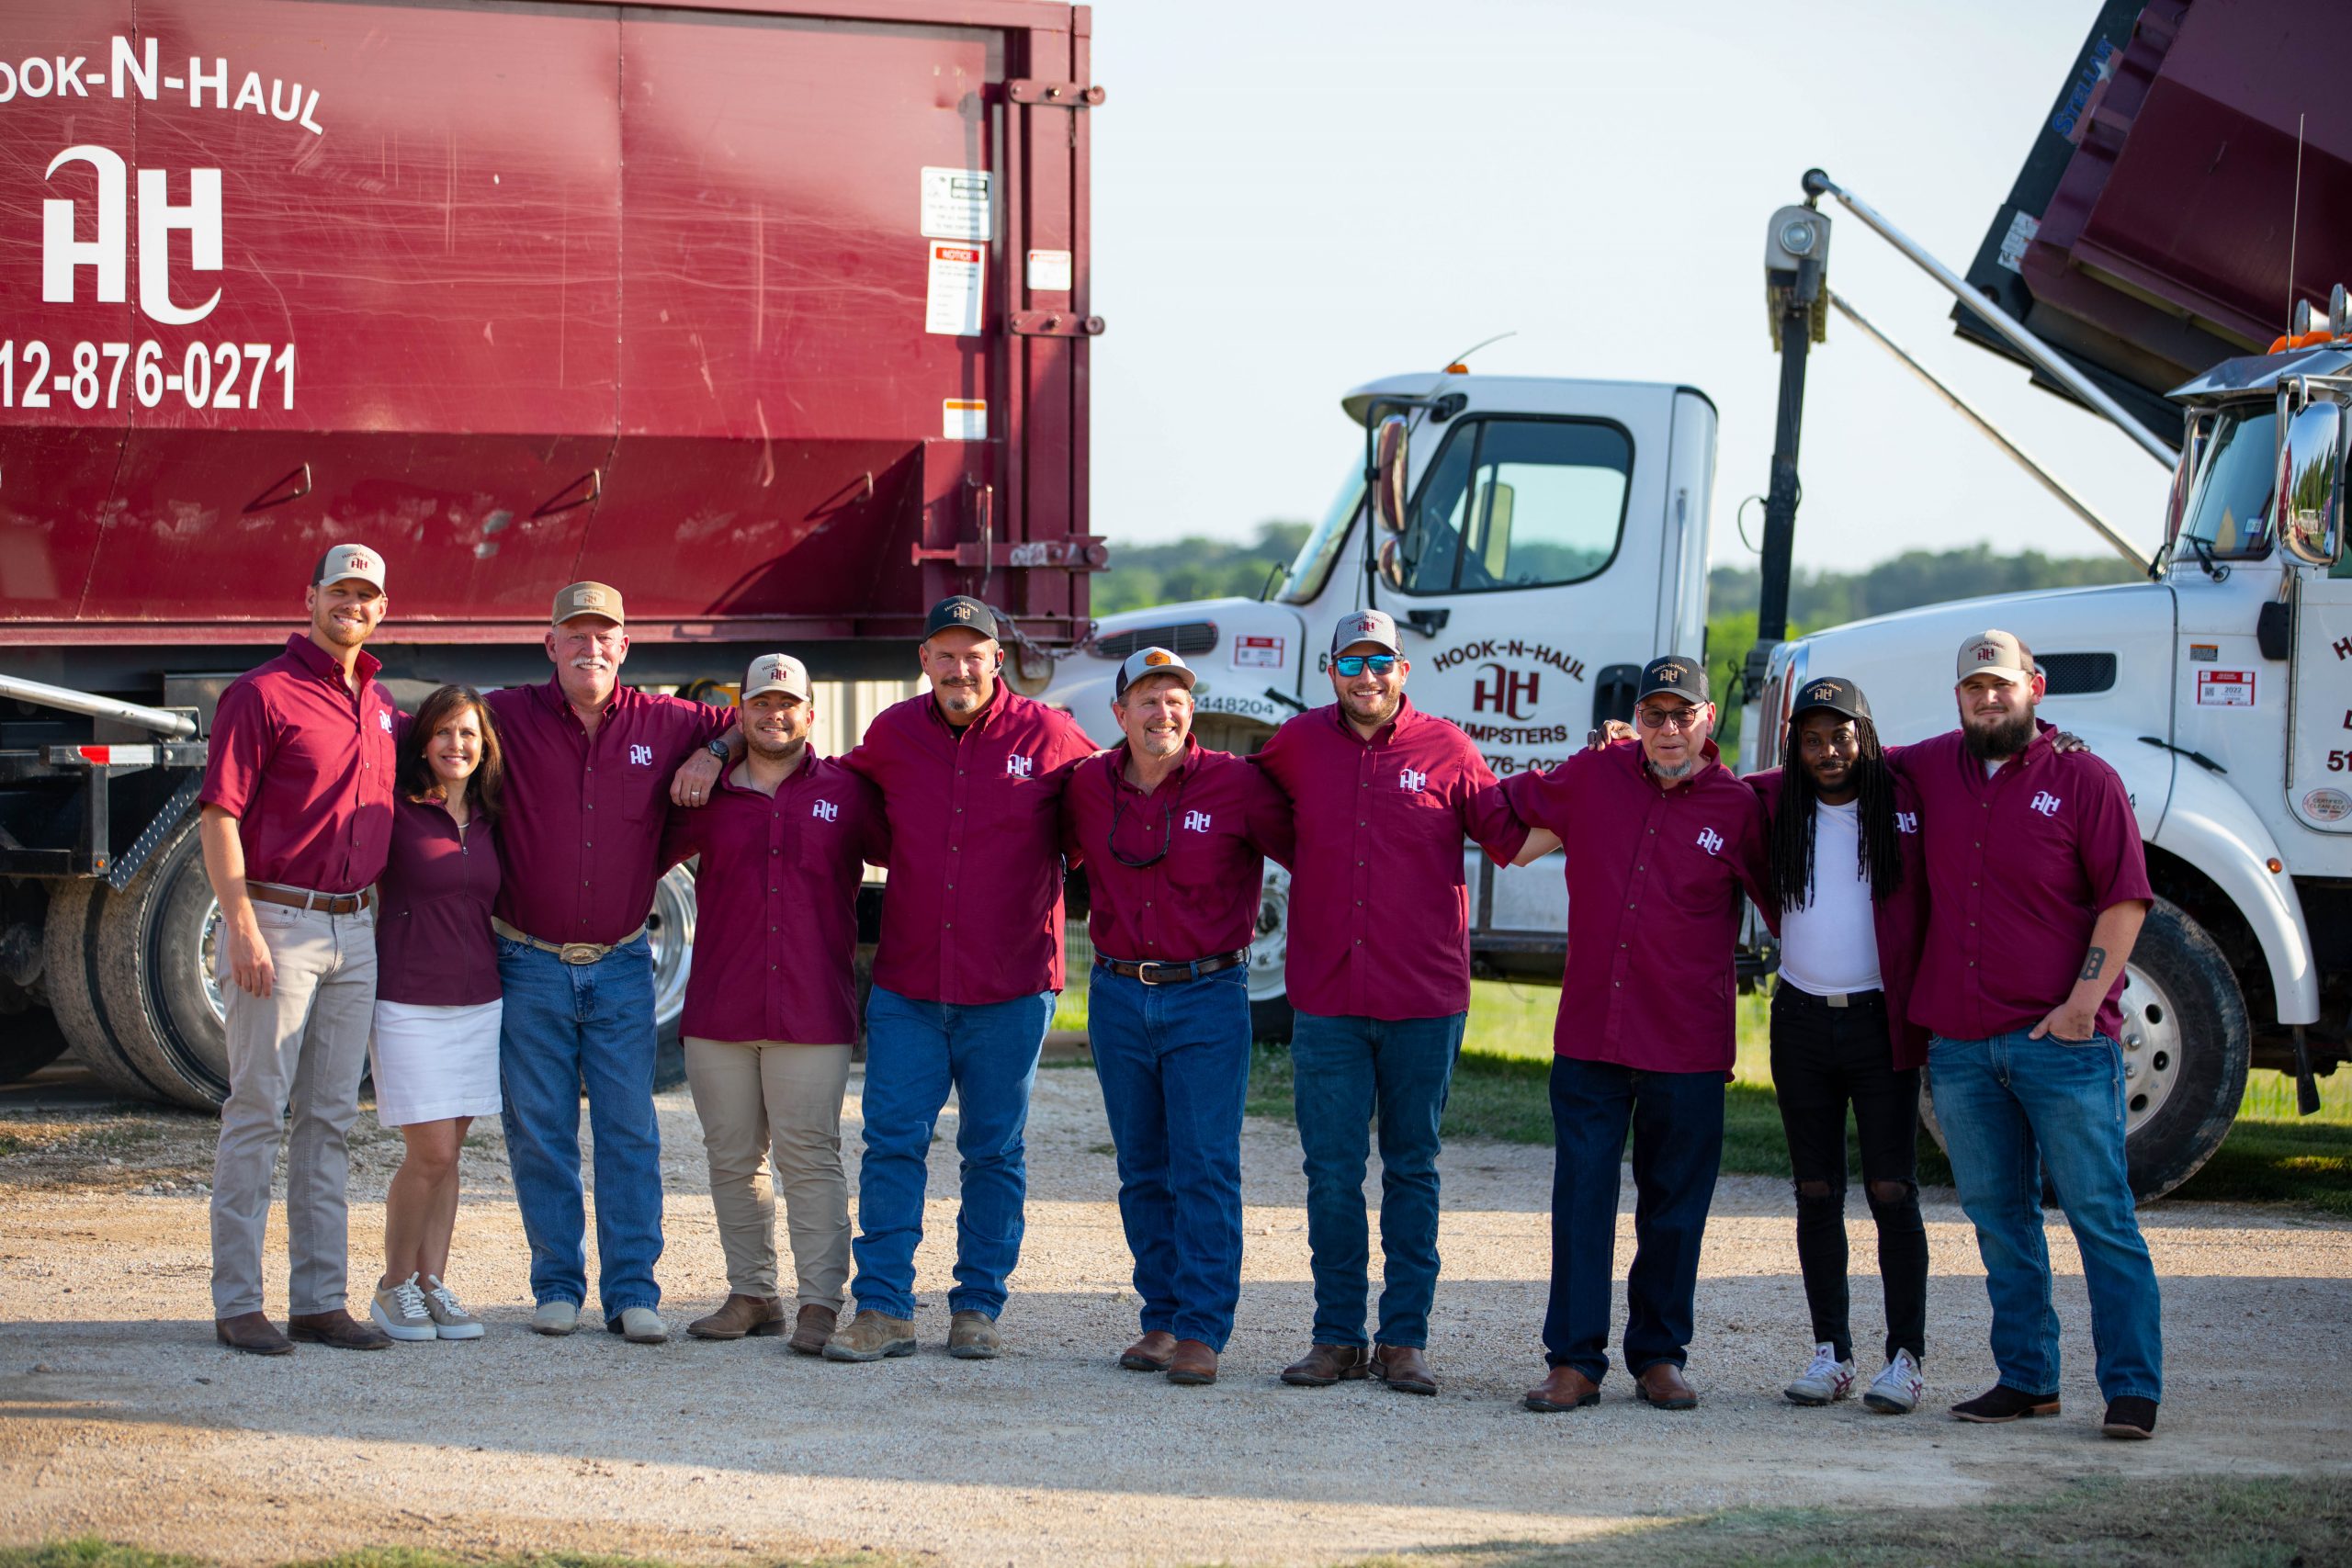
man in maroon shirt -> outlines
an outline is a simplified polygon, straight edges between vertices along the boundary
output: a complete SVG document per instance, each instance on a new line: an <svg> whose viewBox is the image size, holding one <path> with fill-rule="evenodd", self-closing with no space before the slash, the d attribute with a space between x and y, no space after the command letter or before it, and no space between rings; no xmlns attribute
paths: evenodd
<svg viewBox="0 0 2352 1568"><path fill-rule="evenodd" d="M888 879L868 1011L855 1273L858 1314L832 1335L824 1355L854 1362L913 1353L914 1254L922 1235L927 1156L937 1118L951 1090L956 1095L962 1177L948 1352L964 1359L996 1356L1006 1280L1018 1260L1025 1189L1024 1133L1030 1089L1063 971L1057 769L1096 749L1068 714L1024 698L998 681L1002 657L994 614L977 599L957 595L933 607L918 653L932 690L883 711L844 762L881 790L891 843Z"/></svg>
<svg viewBox="0 0 2352 1568"><path fill-rule="evenodd" d="M1577 754L1549 773L1518 775L1503 787L1513 811L1536 830L1519 856L1524 863L1558 843L1566 852L1569 940L1550 1085L1555 1133L1551 1296L1544 1333L1550 1375L1523 1397L1528 1409L1556 1412L1596 1404L1606 1371L1620 1168L1629 1129L1638 1199L1623 1354L1639 1399L1662 1409L1691 1408L1697 1397L1683 1378L1701 1245L1721 1156L1724 1086L1736 1055L1734 965L1744 893L1766 898L1763 809L1753 791L1721 763L1710 735L1714 712L1700 661L1669 654L1644 669L1635 706L1639 739Z"/></svg>
<svg viewBox="0 0 2352 1568"><path fill-rule="evenodd" d="M620 686L617 677L630 645L618 591L584 581L557 593L545 646L556 674L546 685L501 689L487 697L503 740L512 807L497 838L504 874L494 917L503 999L500 1063L510 1167L531 1253L536 1331L555 1336L573 1332L585 1294L584 1209L578 1133L581 1088L587 1088L596 1177L600 1304L607 1329L641 1344L665 1340L653 1269L662 1250L662 1191L652 1087L658 1044L647 920L658 875L666 805L703 806L729 750L741 745L728 710Z"/></svg>
<svg viewBox="0 0 2352 1568"><path fill-rule="evenodd" d="M1112 711L1125 744L1068 765L1060 806L1064 850L1087 870L1093 961L1088 1029L1117 1156L1122 1221L1133 1256L1143 1335L1118 1358L1129 1370L1165 1371L1172 1383L1213 1383L1238 1299L1242 1252L1239 1142L1252 1046L1247 976L1265 859L1292 860L1289 805L1263 772L1231 753L1202 748L1191 733L1194 673L1170 649L1139 649L1119 666Z"/></svg>
<svg viewBox="0 0 2352 1568"><path fill-rule="evenodd" d="M1387 614L1367 609L1340 618L1328 664L1336 702L1289 719L1254 758L1293 802L1297 846L1290 904L1286 979L1294 1010L1294 1101L1308 1185L1308 1228L1317 1306L1309 1352L1282 1373L1286 1383L1314 1387L1372 1375L1402 1392L1433 1395L1437 1387L1426 1357L1428 1324L1438 1272L1440 1123L1469 1004L1468 907L1463 848L1464 834L1506 864L1525 839L1477 750L1456 726L1415 709L1403 692L1409 669ZM1377 1113L1383 1165L1381 1227L1385 1275L1375 1339L1367 1354L1364 1330L1370 1241L1363 1193L1369 1123Z"/></svg>
<svg viewBox="0 0 2352 1568"><path fill-rule="evenodd" d="M2000 1381L1984 1394L1952 1407L1962 1420L1996 1423L2059 1413L2059 1337L2040 1198L2045 1172L2067 1216L2083 1259L2109 1437L2151 1438L2161 1396L2161 1326L2158 1282L2138 1226L2126 1159L2119 1005L2128 959L2153 899L2132 802L2111 766L2087 751L2059 751L2034 712L2045 686L2029 651L2013 635L1993 629L1965 640L1957 657L1959 729L1903 750L1896 763L1920 794L1931 902L1928 935L1909 1016L1930 1031L1929 1084L1963 1206L1976 1228L1993 1312L1992 1346Z"/></svg>
<svg viewBox="0 0 2352 1568"><path fill-rule="evenodd" d="M263 1251L272 1178L288 1111L292 1114L287 1201L291 1338L349 1348L381 1349L390 1339L346 1312L348 1144L374 1010L377 974L373 886L387 862L393 811L397 716L390 692L374 678L381 664L362 647L387 613L382 558L366 546L340 545L324 553L306 596L310 627L288 638L286 651L228 686L216 707L201 794L200 834L207 874L222 912L221 964L231 1090L223 1106L210 1208L216 1337L232 1349L272 1356L292 1348L264 1313Z"/></svg>
<svg viewBox="0 0 2352 1568"><path fill-rule="evenodd" d="M698 855L696 947L684 1006L685 1070L703 1132L730 1293L718 1311L688 1325L694 1337L726 1340L786 1332L786 1311L775 1292L775 1193L785 1197L798 1292L788 1345L803 1354L820 1354L842 1303L850 1260L847 1181L841 1156L840 1120L856 1032L854 976L857 897L865 863L887 864L888 842L879 798L868 783L808 744L818 712L808 671L798 659L775 652L753 661L740 691L746 752L705 808L672 808L662 858L667 865ZM765 1174L773 1151L774 1190Z"/></svg>

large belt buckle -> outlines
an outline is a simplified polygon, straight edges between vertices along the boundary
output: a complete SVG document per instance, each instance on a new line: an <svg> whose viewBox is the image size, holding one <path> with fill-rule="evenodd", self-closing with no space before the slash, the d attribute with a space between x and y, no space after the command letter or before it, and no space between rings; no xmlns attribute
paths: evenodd
<svg viewBox="0 0 2352 1568"><path fill-rule="evenodd" d="M1834 993L1826 996L1824 999L1828 1007L1835 1010L1843 1010L1850 1007L1850 993Z"/></svg>
<svg viewBox="0 0 2352 1568"><path fill-rule="evenodd" d="M599 944L585 942L569 942L561 946L557 953L560 961L569 965L586 965L597 962L603 954Z"/></svg>
<svg viewBox="0 0 2352 1568"><path fill-rule="evenodd" d="M1155 961L1139 961L1136 966L1136 976L1140 983L1148 987L1154 987L1166 983L1153 978L1153 971L1160 965Z"/></svg>

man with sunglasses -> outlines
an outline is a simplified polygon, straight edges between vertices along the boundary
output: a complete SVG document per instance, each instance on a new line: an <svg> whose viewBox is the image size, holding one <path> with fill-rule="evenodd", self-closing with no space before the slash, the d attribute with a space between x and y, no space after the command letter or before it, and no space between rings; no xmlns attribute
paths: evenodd
<svg viewBox="0 0 2352 1568"><path fill-rule="evenodd" d="M1316 1387L1374 1375L1400 1392L1433 1395L1437 1386L1425 1354L1438 1270L1440 1122L1469 1005L1468 906L1463 849L1465 833L1499 863L1509 863L1526 836L1471 740L1451 722L1416 710L1403 693L1408 670L1391 615L1370 609L1344 615L1334 630L1328 666L1336 703L1289 719L1254 758L1292 800L1296 839L1286 964L1294 1011L1294 1101L1308 1185L1308 1230L1317 1307L1309 1352L1281 1374L1291 1384ZM1375 1341L1365 1344L1369 1239L1363 1190L1368 1151L1366 1128L1376 1113L1383 1166L1381 1219L1385 1275Z"/></svg>
<svg viewBox="0 0 2352 1568"><path fill-rule="evenodd" d="M858 1313L825 1343L827 1359L860 1362L914 1353L915 1253L922 1235L928 1155L940 1111L954 1092L962 1179L947 1352L966 1360L996 1357L1007 1279L1017 1263L1023 1227L1026 1115L1044 1037L1063 977L1059 770L1097 749L1069 715L1019 695L998 680L1003 658L996 615L981 600L955 594L932 607L917 653L931 690L885 709L842 762L881 791L890 845L888 883L868 1006L854 1285Z"/></svg>
<svg viewBox="0 0 2352 1568"><path fill-rule="evenodd" d="M1551 1373L1522 1402L1532 1411L1565 1411L1596 1404L1607 1371L1620 1172L1629 1129L1638 1197L1623 1352L1639 1399L1659 1409L1690 1409L1698 1399L1683 1378L1702 1239L1721 1157L1725 1090L1735 1052L1733 956L1746 893L1768 897L1763 808L1755 793L1721 762L1710 736L1714 712L1701 662L1670 655L1645 667L1636 699L1637 739L1579 753L1548 773L1518 775L1503 787L1511 808L1533 831L1517 859L1524 864L1557 844L1566 850L1569 939L1550 1086L1555 1136L1551 1293L1544 1335Z"/></svg>
<svg viewBox="0 0 2352 1568"><path fill-rule="evenodd" d="M1191 735L1195 674L1168 649L1139 649L1118 667L1112 710L1125 744L1068 766L1060 804L1064 850L1087 871L1094 963L1090 984L1090 1039L1117 1154L1122 1223L1131 1249L1143 1334L1118 1358L1121 1366L1193 1386L1214 1382L1238 1299L1242 1247L1239 1142L1250 1063L1251 1029L1247 978L1264 859L1292 860L1291 809L1273 783L1240 757L1202 747Z"/></svg>

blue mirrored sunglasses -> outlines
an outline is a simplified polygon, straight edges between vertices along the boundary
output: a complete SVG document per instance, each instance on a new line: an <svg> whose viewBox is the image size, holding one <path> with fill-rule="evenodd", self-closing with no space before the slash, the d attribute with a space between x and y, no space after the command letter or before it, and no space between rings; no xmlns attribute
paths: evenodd
<svg viewBox="0 0 2352 1568"><path fill-rule="evenodd" d="M1367 666L1376 674L1385 674L1391 671L1397 662L1396 656L1388 654L1340 656L1332 659L1332 666L1341 677L1352 679L1362 674Z"/></svg>

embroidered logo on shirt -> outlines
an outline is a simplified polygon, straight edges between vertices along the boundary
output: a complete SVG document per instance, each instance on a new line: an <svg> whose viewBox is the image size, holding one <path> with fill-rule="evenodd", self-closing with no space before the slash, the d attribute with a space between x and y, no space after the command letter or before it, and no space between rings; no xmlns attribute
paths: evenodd
<svg viewBox="0 0 2352 1568"><path fill-rule="evenodd" d="M2062 803L2061 798L2044 791L2040 791L2030 803L2030 808L2049 818L2053 817Z"/></svg>
<svg viewBox="0 0 2352 1568"><path fill-rule="evenodd" d="M1724 840L1713 828L1706 828L1702 830L1695 842L1712 856L1717 853L1723 846Z"/></svg>
<svg viewBox="0 0 2352 1568"><path fill-rule="evenodd" d="M1428 781L1428 773L1406 768L1399 772L1399 787L1406 792L1418 792L1426 788Z"/></svg>
<svg viewBox="0 0 2352 1568"><path fill-rule="evenodd" d="M839 809L837 803L827 800L819 800L812 804L812 817L830 822L837 819Z"/></svg>
<svg viewBox="0 0 2352 1568"><path fill-rule="evenodd" d="M1899 831L1905 834L1917 834L1918 830L1918 815L1915 812L1905 812L1897 811L1894 819Z"/></svg>
<svg viewBox="0 0 2352 1568"><path fill-rule="evenodd" d="M632 764L641 766L650 766L653 760L652 750L650 745L633 744L629 747L629 760Z"/></svg>
<svg viewBox="0 0 2352 1568"><path fill-rule="evenodd" d="M1031 777L1034 770L1033 759L1025 755L1012 754L1006 758L1006 776L1018 779L1027 779Z"/></svg>
<svg viewBox="0 0 2352 1568"><path fill-rule="evenodd" d="M388 711L381 711L379 715L379 723L381 728L385 732L390 733L393 730L394 725L391 714Z"/></svg>
<svg viewBox="0 0 2352 1568"><path fill-rule="evenodd" d="M1211 814L1196 810L1188 810L1185 814L1183 825L1187 830L1197 832L1208 832L1211 822Z"/></svg>

